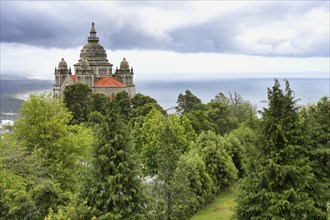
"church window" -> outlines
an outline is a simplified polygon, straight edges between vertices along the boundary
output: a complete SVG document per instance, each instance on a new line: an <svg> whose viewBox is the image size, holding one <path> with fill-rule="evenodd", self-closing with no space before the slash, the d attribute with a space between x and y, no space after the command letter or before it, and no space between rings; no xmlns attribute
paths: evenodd
<svg viewBox="0 0 330 220"><path fill-rule="evenodd" d="M99 68L99 75L106 75L107 73L107 69L105 68Z"/></svg>

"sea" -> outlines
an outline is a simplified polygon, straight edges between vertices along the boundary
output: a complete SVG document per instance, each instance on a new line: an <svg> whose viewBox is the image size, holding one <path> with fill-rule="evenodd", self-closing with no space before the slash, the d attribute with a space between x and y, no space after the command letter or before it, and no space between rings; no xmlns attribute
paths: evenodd
<svg viewBox="0 0 330 220"><path fill-rule="evenodd" d="M272 87L274 84L274 78L241 78L227 79L201 80L183 81L153 80L139 80L135 81L136 88L136 92L139 93L150 96L158 101L159 104L165 109L173 109L176 105L177 98L180 93L184 94L187 89L191 91L196 96L201 99L203 103L207 103L218 94L221 93L227 95L231 92L235 92L239 94L246 100L253 104L257 110L261 110L268 105L267 89ZM330 96L330 78L289 78L290 87L294 91L295 99L297 99L297 105L304 106L317 102L322 96ZM51 85L49 90L45 89L40 90L36 89L35 91L20 93L15 97L24 100L28 99L29 93L33 92L38 93L47 93L51 92ZM281 84L282 89L285 89L285 83L284 79L278 79Z"/></svg>
<svg viewBox="0 0 330 220"><path fill-rule="evenodd" d="M253 104L257 110L262 110L263 108L268 106L267 89L272 87L274 84L274 78L244 78L240 79L234 78L236 79L227 79L183 81L139 81L135 82L137 90L137 92L150 96L156 99L161 106L165 109L170 109L176 106L177 97L180 93L184 94L187 89L191 91L196 96L201 99L203 103L206 103L213 99L217 94L222 93L227 95L231 92L235 92L239 94L246 100ZM289 78L288 80L291 88L294 92L295 98L297 101L297 105L304 106L317 102L322 96L330 96L330 78ZM284 79L278 79L281 84L281 88L285 90L285 83Z"/></svg>

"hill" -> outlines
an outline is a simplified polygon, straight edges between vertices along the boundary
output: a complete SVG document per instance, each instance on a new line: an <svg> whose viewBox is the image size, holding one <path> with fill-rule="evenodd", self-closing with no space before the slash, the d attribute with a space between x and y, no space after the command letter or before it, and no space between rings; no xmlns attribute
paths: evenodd
<svg viewBox="0 0 330 220"><path fill-rule="evenodd" d="M31 79L20 76L16 76L14 75L10 76L6 75L2 75L0 82L0 111L2 115L5 113L11 112L18 113L24 101L23 99L18 97L25 93L27 94L31 92L37 92L41 90L47 90L51 91L53 82L52 80L47 80Z"/></svg>

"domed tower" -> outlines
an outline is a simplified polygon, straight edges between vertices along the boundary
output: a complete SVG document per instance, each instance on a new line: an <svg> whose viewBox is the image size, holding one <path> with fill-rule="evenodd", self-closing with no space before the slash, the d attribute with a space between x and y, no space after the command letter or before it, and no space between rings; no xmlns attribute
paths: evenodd
<svg viewBox="0 0 330 220"><path fill-rule="evenodd" d="M77 79L77 83L81 83L89 86L92 87L94 86L94 78L93 69L90 65L87 59L88 58L83 58L79 64L80 66L80 68L76 70Z"/></svg>
<svg viewBox="0 0 330 220"><path fill-rule="evenodd" d="M61 91L60 87L61 87L64 81L68 75L71 75L71 70L68 66L64 58L62 58L58 65L58 68L55 67L55 71L54 73L55 77L54 92L54 96L58 97L61 95Z"/></svg>
<svg viewBox="0 0 330 220"><path fill-rule="evenodd" d="M58 65L58 68L55 67L55 73L54 71L55 79L55 85L60 86L61 86L63 82L69 73L71 76L71 69L68 69L68 66L64 58L62 58Z"/></svg>
<svg viewBox="0 0 330 220"><path fill-rule="evenodd" d="M126 59L127 58L123 58L122 63L121 61L119 70L117 67L116 72L116 76L117 80L121 82L127 86L134 86L133 79L133 68L130 69L129 64Z"/></svg>
<svg viewBox="0 0 330 220"><path fill-rule="evenodd" d="M84 61L85 58L87 60L92 71L93 71L94 79L95 80L99 79L103 77L111 77L112 75L112 64L108 62L106 51L103 46L99 44L99 37L97 37L96 33L95 25L93 21L92 26L90 31L90 35L87 40L89 42L81 49L80 58L77 64L74 65L75 69L75 72L78 76L78 74L83 68L81 65Z"/></svg>

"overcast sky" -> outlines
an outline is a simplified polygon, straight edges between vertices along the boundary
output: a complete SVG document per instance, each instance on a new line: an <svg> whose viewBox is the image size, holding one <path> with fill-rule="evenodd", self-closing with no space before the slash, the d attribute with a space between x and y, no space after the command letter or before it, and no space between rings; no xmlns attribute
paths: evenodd
<svg viewBox="0 0 330 220"><path fill-rule="evenodd" d="M198 79L232 77L329 77L329 25L329 1L278 1L161 1L56 1L1 1L1 74L18 74L42 78L52 79L54 70L62 56L71 67L78 61L81 48L87 43L91 22L94 21L101 45L106 48L109 60L116 68L124 56L134 68L135 79Z"/></svg>

